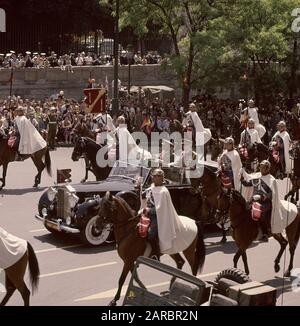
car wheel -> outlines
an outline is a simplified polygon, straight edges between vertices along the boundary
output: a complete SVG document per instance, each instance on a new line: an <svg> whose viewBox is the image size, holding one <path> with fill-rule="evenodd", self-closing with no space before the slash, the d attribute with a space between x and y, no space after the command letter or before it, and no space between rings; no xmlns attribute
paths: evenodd
<svg viewBox="0 0 300 326"><path fill-rule="evenodd" d="M84 227L81 231L80 235L82 242L88 245L93 246L99 246L106 242L106 241L109 237L112 230L110 224L108 224L100 228L96 226L96 221L98 218L98 216L92 216L87 222Z"/></svg>

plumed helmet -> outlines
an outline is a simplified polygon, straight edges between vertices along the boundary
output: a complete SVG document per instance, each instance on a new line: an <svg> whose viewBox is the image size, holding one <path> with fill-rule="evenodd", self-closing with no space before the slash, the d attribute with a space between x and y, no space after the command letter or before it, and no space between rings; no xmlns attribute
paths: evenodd
<svg viewBox="0 0 300 326"><path fill-rule="evenodd" d="M267 160L262 160L264 161L260 162L260 166L267 166L270 170L271 164L268 160Z"/></svg>
<svg viewBox="0 0 300 326"><path fill-rule="evenodd" d="M152 176L160 176L164 177L164 171L160 169L156 169L152 172Z"/></svg>
<svg viewBox="0 0 300 326"><path fill-rule="evenodd" d="M280 121L279 123L278 121L278 126L281 126L286 127L286 122L284 121Z"/></svg>
<svg viewBox="0 0 300 326"><path fill-rule="evenodd" d="M227 137L225 140L225 144L233 144L234 146L234 139L231 137Z"/></svg>

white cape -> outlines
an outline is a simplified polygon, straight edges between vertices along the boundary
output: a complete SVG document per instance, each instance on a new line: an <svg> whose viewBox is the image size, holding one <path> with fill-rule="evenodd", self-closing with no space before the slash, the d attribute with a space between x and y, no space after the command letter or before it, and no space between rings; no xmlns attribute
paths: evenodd
<svg viewBox="0 0 300 326"><path fill-rule="evenodd" d="M258 132L260 139L261 137L262 139L266 132L266 130L264 126L260 124L257 110L259 109L255 108L251 108L247 107L249 118L252 118L255 122L255 128Z"/></svg>
<svg viewBox="0 0 300 326"><path fill-rule="evenodd" d="M212 137L212 135L210 129L206 128L204 128L203 124L200 118L197 113L198 112L193 112L189 111L187 114L191 116L194 125L196 130L196 144L199 145L197 146L206 144Z"/></svg>
<svg viewBox="0 0 300 326"><path fill-rule="evenodd" d="M255 129L250 129L248 128L241 133L241 137L240 144L243 144L244 142L245 136L244 136L246 132L250 135L251 144L258 143L262 143L261 139L260 138L257 130Z"/></svg>
<svg viewBox="0 0 300 326"><path fill-rule="evenodd" d="M15 122L17 126L20 136L19 153L23 155L30 155L46 147L47 145L46 141L45 141L37 130L28 119L24 116L18 116L15 118Z"/></svg>
<svg viewBox="0 0 300 326"><path fill-rule="evenodd" d="M286 131L282 132L277 131L273 137L274 138L278 136L283 140L284 146L284 152L286 168L285 172L287 173L291 173L292 171L292 161L289 154L290 144L291 140L289 135Z"/></svg>
<svg viewBox="0 0 300 326"><path fill-rule="evenodd" d="M171 197L167 188L163 186L161 187L156 187L152 184L151 188L155 203L156 211L157 215L158 229L160 248L161 252L165 254L172 254L179 253L183 251L188 248L195 239L197 235L198 230L195 221L187 217L182 216L178 216L178 215L173 205Z"/></svg>
<svg viewBox="0 0 300 326"><path fill-rule="evenodd" d="M272 191L272 206L271 229L272 233L276 234L278 233L282 233L283 230L294 221L298 214L298 210L296 205L284 200L280 200L279 196L277 180L271 175L262 176L261 173L248 174L245 172L243 172L244 177L247 182L253 179L260 179L264 181ZM253 187L243 187L247 189L244 193L244 198L248 201L252 198L253 192Z"/></svg>
<svg viewBox="0 0 300 326"><path fill-rule="evenodd" d="M232 166L234 181L234 189L240 192L241 183L240 176L240 170L241 172L242 165L239 153L235 150L230 151L224 150L223 154L221 156L218 160L219 164L223 156L225 155L230 159Z"/></svg>
<svg viewBox="0 0 300 326"><path fill-rule="evenodd" d="M6 269L14 265L15 264L23 257L27 250L27 242L24 240L16 237L10 234L0 227L0 268L2 269Z"/></svg>
<svg viewBox="0 0 300 326"><path fill-rule="evenodd" d="M152 159L152 157L151 153L144 149L143 149L137 145L134 139L127 129L125 125L121 125L117 128L116 132L118 133L119 143L119 148L120 152L119 159L126 162L135 164L139 164L142 160L148 160Z"/></svg>

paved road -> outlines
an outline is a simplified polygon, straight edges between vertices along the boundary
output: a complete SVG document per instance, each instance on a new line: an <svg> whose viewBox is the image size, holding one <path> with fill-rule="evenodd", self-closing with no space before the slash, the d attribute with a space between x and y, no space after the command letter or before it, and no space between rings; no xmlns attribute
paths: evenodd
<svg viewBox="0 0 300 326"><path fill-rule="evenodd" d="M109 245L99 248L92 248L82 247L76 237L70 237L62 236L56 237L51 234L37 221L33 217L36 212L38 199L46 187L53 185L54 180L44 172L41 187L37 190L32 189L35 170L31 161L13 163L9 168L7 179L7 188L0 193L0 225L9 232L30 241L36 252L40 264L41 276L39 291L32 299L31 303L36 306L55 305L106 305L112 298L116 290L117 281L122 269L122 264L113 245ZM300 293L291 292L291 279L281 280L282 272L275 274L273 270L273 260L280 246L272 239L268 244L254 244L248 251L248 259L252 279L278 287L278 304L289 305L300 305ZM233 253L237 250L231 237L225 246L218 243L220 239L219 235L211 232L206 235L207 254L205 266L202 273L204 280L213 280L218 272L232 266ZM82 161L75 163L70 160L71 149L59 149L51 154L53 170L64 168L73 168L73 182L79 182L84 172L84 165ZM167 278L146 270L143 274L145 285L151 285L152 291L161 291L166 289ZM8 305L21 305L22 301L20 295L16 292ZM300 268L300 248L296 250L295 267ZM170 258L164 256L161 261L174 266ZM283 194L287 182L281 182L281 188ZM188 266L184 266L184 271L189 271ZM288 251L285 257L289 258ZM285 264L283 259L281 265Z"/></svg>

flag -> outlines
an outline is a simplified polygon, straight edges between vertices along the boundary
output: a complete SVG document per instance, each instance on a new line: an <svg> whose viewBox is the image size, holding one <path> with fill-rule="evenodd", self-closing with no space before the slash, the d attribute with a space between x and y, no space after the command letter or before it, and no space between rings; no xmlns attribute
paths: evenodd
<svg viewBox="0 0 300 326"><path fill-rule="evenodd" d="M84 93L86 97L85 102L87 106L86 111L86 113L98 113L105 112L106 110L106 99L107 93L106 89L102 88L92 88L90 89L84 89Z"/></svg>
<svg viewBox="0 0 300 326"><path fill-rule="evenodd" d="M73 170L69 169L60 169L62 170L57 170L57 184L69 182L73 181L71 179L71 171Z"/></svg>

